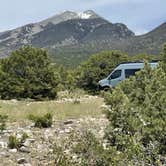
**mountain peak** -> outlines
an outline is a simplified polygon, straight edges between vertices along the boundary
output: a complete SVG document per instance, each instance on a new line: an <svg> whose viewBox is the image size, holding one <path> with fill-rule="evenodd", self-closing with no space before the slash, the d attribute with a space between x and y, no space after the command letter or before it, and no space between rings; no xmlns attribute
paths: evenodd
<svg viewBox="0 0 166 166"><path fill-rule="evenodd" d="M75 19L92 19L101 17L97 15L94 11L90 10L89 10L82 12L77 12L65 10L65 11L59 13L50 18L47 19L41 22L40 23L40 24L45 26L46 25L49 23L57 24L64 21Z"/></svg>
<svg viewBox="0 0 166 166"><path fill-rule="evenodd" d="M89 10L82 12L78 13L79 17L82 19L87 19L98 18L99 17L95 12L91 10Z"/></svg>

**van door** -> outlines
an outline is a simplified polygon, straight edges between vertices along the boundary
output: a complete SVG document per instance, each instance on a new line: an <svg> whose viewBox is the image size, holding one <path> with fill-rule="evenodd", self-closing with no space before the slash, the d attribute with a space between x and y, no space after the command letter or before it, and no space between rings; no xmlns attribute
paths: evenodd
<svg viewBox="0 0 166 166"><path fill-rule="evenodd" d="M109 76L108 80L109 78L109 84L111 87L115 87L119 82L123 80L122 74L122 70L116 70Z"/></svg>

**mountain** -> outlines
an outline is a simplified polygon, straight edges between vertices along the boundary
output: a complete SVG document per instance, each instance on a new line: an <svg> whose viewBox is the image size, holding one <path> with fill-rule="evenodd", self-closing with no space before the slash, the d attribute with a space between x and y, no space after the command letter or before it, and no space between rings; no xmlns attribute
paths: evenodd
<svg viewBox="0 0 166 166"><path fill-rule="evenodd" d="M137 54L141 53L154 54L159 54L159 53L161 50L163 45L166 41L166 23L163 23L163 24L156 28L150 32L144 35L136 36L127 40L120 42L117 48L121 47L121 51L122 50L129 53L130 54Z"/></svg>
<svg viewBox="0 0 166 166"><path fill-rule="evenodd" d="M119 23L114 24L103 18L93 11L89 10L87 11L78 13L70 11L65 11L43 21L36 23L30 24L8 31L0 33L0 57L8 56L10 52L24 45L32 45L38 47L44 48L48 50L54 59L59 63L63 63L70 66L73 62L76 64L85 59L91 54L103 50L111 50L116 49L132 54L142 53L143 52L157 54L161 48L161 46L166 40L166 23L160 26L154 30L144 35L136 36L132 31L128 29L126 25Z"/></svg>

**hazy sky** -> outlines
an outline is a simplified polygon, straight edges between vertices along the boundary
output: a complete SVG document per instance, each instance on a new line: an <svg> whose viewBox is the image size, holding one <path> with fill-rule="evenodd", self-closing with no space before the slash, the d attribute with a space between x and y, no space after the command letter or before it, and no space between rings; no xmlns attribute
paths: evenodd
<svg viewBox="0 0 166 166"><path fill-rule="evenodd" d="M151 30L166 21L166 0L0 0L1 3L0 8L0 31L4 31L10 29L26 24L39 21L54 15L64 10L80 11L89 10L89 9L93 10L113 23L120 22L125 24L132 30L137 34L141 34Z"/></svg>

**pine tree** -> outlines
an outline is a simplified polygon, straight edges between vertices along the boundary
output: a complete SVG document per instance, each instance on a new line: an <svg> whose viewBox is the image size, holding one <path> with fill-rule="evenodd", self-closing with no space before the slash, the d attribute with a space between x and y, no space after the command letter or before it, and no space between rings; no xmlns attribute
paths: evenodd
<svg viewBox="0 0 166 166"><path fill-rule="evenodd" d="M0 97L3 99L8 99L17 98L15 99L23 98L27 98L38 99L47 98L52 99L56 97L56 88L58 83L57 76L57 75L52 66L46 51L43 50L38 48L34 48L29 46L24 46L18 50L14 51L9 58L3 59L1 63L0 84Z"/></svg>

